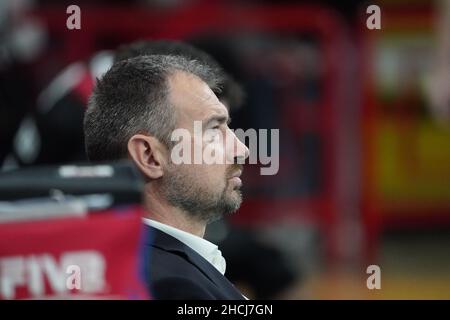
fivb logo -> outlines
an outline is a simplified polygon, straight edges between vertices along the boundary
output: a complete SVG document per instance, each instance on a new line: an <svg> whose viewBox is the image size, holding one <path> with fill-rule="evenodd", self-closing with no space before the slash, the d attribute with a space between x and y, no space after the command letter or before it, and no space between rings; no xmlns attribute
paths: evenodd
<svg viewBox="0 0 450 320"><path fill-rule="evenodd" d="M105 259L98 251L75 251L62 254L59 264L53 256L48 254L24 256L15 256L5 257L0 259L0 299L15 299L19 289L24 288L28 291L28 297L35 298L47 295L55 295L68 293L75 289L80 291L80 293L99 293L105 290ZM46 280L47 280L51 292L46 292Z"/></svg>
<svg viewBox="0 0 450 320"><path fill-rule="evenodd" d="M176 143L172 149L171 154L171 159L174 164L232 164L236 162L239 164L245 164L245 157L241 156L236 159L227 156L227 152L236 148L238 143L237 139L242 142L248 141L249 149L249 164L257 164L258 160L263 165L270 165L260 169L261 175L276 175L279 169L279 129L274 129L270 130L270 142L267 129L249 129L244 131L243 129L227 129L225 137L221 130L208 129L203 132L202 121L194 121L193 139L190 131L183 128L178 128L173 131L171 136L171 140Z"/></svg>

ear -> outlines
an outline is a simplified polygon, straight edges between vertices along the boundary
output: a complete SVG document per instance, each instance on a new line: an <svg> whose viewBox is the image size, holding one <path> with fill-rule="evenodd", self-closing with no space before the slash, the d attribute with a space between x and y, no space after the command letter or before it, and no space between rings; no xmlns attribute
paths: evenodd
<svg viewBox="0 0 450 320"><path fill-rule="evenodd" d="M164 159L163 145L159 140L154 137L141 134L136 134L129 139L127 147L129 155L140 170L145 176L151 179L158 179L163 175L164 171L163 169Z"/></svg>

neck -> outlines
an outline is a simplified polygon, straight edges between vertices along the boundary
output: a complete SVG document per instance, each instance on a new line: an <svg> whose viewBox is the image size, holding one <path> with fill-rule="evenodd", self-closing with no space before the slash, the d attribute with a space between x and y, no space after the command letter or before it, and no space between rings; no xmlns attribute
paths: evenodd
<svg viewBox="0 0 450 320"><path fill-rule="evenodd" d="M144 206L146 213L145 217L173 227L200 237L203 238L205 233L206 226L206 222L197 220L192 217L188 213L181 209L173 206L168 203L165 198L160 195L157 191L152 189L149 185L147 185L144 192Z"/></svg>

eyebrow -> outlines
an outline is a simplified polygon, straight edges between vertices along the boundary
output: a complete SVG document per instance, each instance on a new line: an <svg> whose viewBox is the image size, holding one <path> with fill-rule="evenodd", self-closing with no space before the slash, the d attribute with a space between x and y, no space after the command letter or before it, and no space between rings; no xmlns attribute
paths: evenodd
<svg viewBox="0 0 450 320"><path fill-rule="evenodd" d="M228 125L231 121L231 117L223 115L214 115L204 121L204 126L208 126L210 124L215 121L219 122L220 124L225 123Z"/></svg>

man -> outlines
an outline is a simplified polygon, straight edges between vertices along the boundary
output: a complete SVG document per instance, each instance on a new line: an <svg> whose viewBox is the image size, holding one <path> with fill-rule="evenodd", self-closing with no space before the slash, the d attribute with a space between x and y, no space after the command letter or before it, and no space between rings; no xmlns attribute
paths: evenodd
<svg viewBox="0 0 450 320"><path fill-rule="evenodd" d="M196 61L179 56L152 55L133 58L118 62L98 82L89 102L84 124L86 148L90 159L96 161L113 160L129 157L145 177L144 202L147 214L144 221L153 232L149 285L153 296L158 299L243 299L243 297L224 276L225 262L218 247L203 239L207 224L237 210L242 200L240 192L242 167L239 163L248 156L248 150L229 129L227 123L229 119L228 111L207 84L214 88L217 83L213 69ZM190 150L212 148L222 161L214 164L174 164L171 150L175 147L170 134L180 127L190 133L189 144L192 148L182 149L194 158ZM196 120L200 121L204 130L209 129L210 135L200 134L194 130ZM217 139L219 135L226 138Z"/></svg>
<svg viewBox="0 0 450 320"><path fill-rule="evenodd" d="M275 247L259 241L253 232L235 226L222 219L214 225L208 231L205 238L215 239L214 228L224 228L228 231L225 238L217 239L221 252L227 263L226 273L227 277L247 297L258 299L267 299L280 296L290 288L296 279L294 271L290 269L285 260L282 251ZM114 57L115 62L143 55L153 55L157 54L182 56L191 60L195 60L212 68L216 76L214 80L220 79L220 83L207 83L220 101L227 107L230 112L234 112L243 105L245 96L242 88L228 71L223 68L213 56L202 50L185 42L170 40L142 40L123 45L116 50ZM219 50L223 60L232 59L224 52L227 50Z"/></svg>

